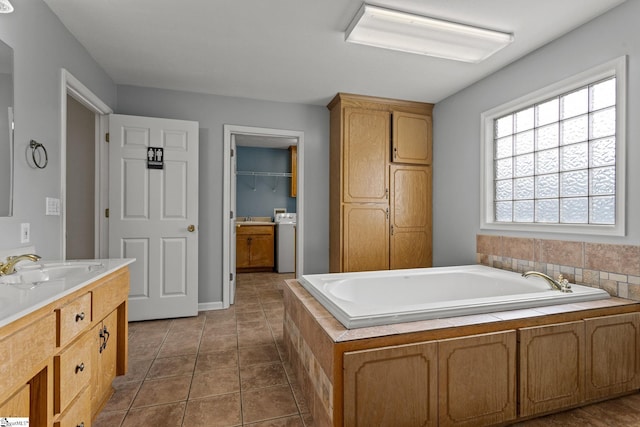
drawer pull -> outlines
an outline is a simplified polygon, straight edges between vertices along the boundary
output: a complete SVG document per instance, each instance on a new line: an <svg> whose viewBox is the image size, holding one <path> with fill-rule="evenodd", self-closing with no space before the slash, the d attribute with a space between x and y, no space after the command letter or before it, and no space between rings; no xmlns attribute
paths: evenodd
<svg viewBox="0 0 640 427"><path fill-rule="evenodd" d="M81 321L85 319L85 314L86 313L82 312L78 314L76 314L75 320L76 322Z"/></svg>
<svg viewBox="0 0 640 427"><path fill-rule="evenodd" d="M79 371L80 372L84 371L85 367L84 363L80 363L82 364L76 366L75 371L76 375Z"/></svg>
<svg viewBox="0 0 640 427"><path fill-rule="evenodd" d="M84 422L82 422L75 427L84 427L85 426Z"/></svg>

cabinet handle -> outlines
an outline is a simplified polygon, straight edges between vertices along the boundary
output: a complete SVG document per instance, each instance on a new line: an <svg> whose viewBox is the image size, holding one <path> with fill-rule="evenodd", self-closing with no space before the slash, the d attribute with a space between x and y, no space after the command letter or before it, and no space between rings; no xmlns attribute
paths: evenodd
<svg viewBox="0 0 640 427"><path fill-rule="evenodd" d="M386 208L386 218L389 219L389 208Z"/></svg>
<svg viewBox="0 0 640 427"><path fill-rule="evenodd" d="M391 236L395 235L394 234L394 225L392 224L390 228Z"/></svg>
<svg viewBox="0 0 640 427"><path fill-rule="evenodd" d="M84 427L85 426L84 422L82 422L75 427Z"/></svg>
<svg viewBox="0 0 640 427"><path fill-rule="evenodd" d="M393 150L394 154L394 160L397 159L397 147L394 146Z"/></svg>
<svg viewBox="0 0 640 427"><path fill-rule="evenodd" d="M104 326L100 331L99 337L101 338L102 342L99 348L99 352L101 353L106 349L110 334L106 326Z"/></svg>
<svg viewBox="0 0 640 427"><path fill-rule="evenodd" d="M76 314L75 320L76 322L81 321L85 319L85 314L86 313L82 312L78 314Z"/></svg>
<svg viewBox="0 0 640 427"><path fill-rule="evenodd" d="M84 371L85 367L84 363L80 363L82 364L77 365L75 369L75 373L78 374L78 372L80 372Z"/></svg>
<svg viewBox="0 0 640 427"><path fill-rule="evenodd" d="M385 190L385 199L388 200L389 198L389 190L387 187Z"/></svg>

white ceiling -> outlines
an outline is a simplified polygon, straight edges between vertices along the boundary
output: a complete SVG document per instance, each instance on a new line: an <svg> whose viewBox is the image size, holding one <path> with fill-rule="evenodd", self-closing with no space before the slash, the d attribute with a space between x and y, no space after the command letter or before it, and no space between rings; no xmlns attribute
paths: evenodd
<svg viewBox="0 0 640 427"><path fill-rule="evenodd" d="M44 0L70 31L84 46L117 84L143 86L285 102L325 105L338 91L429 102L437 102L458 91L618 5L625 0L376 0L369 3L513 33L515 42L481 64L470 64L386 50L344 42L344 32L363 0Z"/></svg>

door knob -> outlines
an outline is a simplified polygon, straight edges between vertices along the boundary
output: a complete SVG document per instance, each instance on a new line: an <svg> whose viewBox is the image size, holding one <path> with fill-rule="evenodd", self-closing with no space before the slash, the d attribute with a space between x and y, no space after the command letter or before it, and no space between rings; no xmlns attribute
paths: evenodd
<svg viewBox="0 0 640 427"><path fill-rule="evenodd" d="M189 225L187 229L190 232L194 232L195 230L195 225Z"/></svg>

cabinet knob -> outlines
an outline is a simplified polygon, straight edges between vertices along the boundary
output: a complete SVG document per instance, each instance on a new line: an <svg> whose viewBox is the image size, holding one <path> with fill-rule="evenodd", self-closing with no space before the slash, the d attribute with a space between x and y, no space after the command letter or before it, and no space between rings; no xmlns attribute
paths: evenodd
<svg viewBox="0 0 640 427"><path fill-rule="evenodd" d="M84 363L80 363L80 364L76 366L75 371L76 375L79 371L80 372L84 371L85 367Z"/></svg>
<svg viewBox="0 0 640 427"><path fill-rule="evenodd" d="M85 319L85 314L86 313L82 312L78 314L76 314L75 320L76 322L81 321Z"/></svg>

